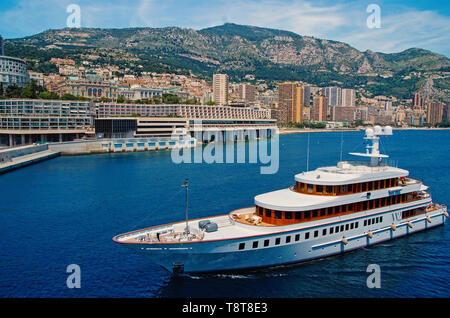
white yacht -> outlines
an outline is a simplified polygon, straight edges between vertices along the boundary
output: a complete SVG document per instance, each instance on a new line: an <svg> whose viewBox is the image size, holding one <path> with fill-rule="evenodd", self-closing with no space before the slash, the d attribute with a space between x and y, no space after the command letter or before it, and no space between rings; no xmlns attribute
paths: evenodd
<svg viewBox="0 0 450 318"><path fill-rule="evenodd" d="M389 156L379 153L379 136L392 135L392 128L376 126L365 131L365 139L369 142L365 153L351 153L356 156L369 158L367 162L340 162L335 166L320 168L295 175L295 184L289 188L258 195L254 198L255 206L239 209L223 215L193 220L188 220L186 210L186 221L152 227L115 236L113 240L137 251L174 274L208 272L232 271L296 263L343 253L425 230L445 223L448 215L446 206L433 203L431 196L422 182L408 177L408 171L387 165L383 160ZM189 186L186 181L186 195Z"/></svg>

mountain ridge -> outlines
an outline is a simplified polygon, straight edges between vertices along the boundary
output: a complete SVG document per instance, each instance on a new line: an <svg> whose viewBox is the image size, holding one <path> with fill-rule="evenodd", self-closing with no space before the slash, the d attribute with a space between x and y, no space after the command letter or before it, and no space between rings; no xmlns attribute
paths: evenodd
<svg viewBox="0 0 450 318"><path fill-rule="evenodd" d="M159 70L180 71L210 78L214 72L227 72L233 80L241 80L249 73L257 78L271 82L290 80L299 80L320 86L336 85L366 89L371 94L377 94L384 89L388 88L385 95L403 97L423 88L419 84L429 78L433 80L433 95L441 99L449 100L448 74L450 67L450 60L443 55L419 48L412 48L396 53L385 53L368 50L363 52L343 42L300 35L289 31L228 23L199 30L178 27L113 29L89 28L49 30L26 38L7 40L6 50L20 55L20 48L30 46L42 51L50 46L72 57L77 54L90 53L102 54L106 56L112 52L140 59L145 71ZM23 54L18 56L29 59L33 57Z"/></svg>

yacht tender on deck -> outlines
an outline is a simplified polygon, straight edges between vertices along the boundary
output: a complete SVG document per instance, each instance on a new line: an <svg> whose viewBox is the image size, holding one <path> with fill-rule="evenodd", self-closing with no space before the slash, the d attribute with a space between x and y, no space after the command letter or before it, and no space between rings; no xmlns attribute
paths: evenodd
<svg viewBox="0 0 450 318"><path fill-rule="evenodd" d="M182 273L230 271L295 263L347 252L359 248L393 239L444 224L448 216L447 207L433 203L427 187L420 181L408 178L409 172L383 163L381 159L389 157L379 153L379 136L392 134L392 128L376 126L365 131L365 139L370 142L365 153L351 153L357 156L370 158L369 162L339 162L337 166L320 168L295 175L295 185L289 188L262 194L255 197L255 206L239 209L225 215L199 219L186 221L143 229L115 236L113 240L149 257L154 262L176 274Z"/></svg>

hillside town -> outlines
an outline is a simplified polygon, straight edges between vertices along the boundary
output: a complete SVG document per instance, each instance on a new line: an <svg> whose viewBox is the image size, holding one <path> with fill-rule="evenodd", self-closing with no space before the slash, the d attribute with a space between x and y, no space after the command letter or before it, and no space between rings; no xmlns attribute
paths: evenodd
<svg viewBox="0 0 450 318"><path fill-rule="evenodd" d="M24 120L28 113L10 106L10 100L33 100L74 101L88 105L85 119L78 121L83 124L81 134L66 136L59 136L58 141L68 140L85 135L88 130L92 133L95 129L95 118L128 117L183 117L187 119L216 119L216 125L272 124L281 127L297 127L330 128L380 124L401 127L448 127L450 119L450 105L417 93L413 94L410 98L401 100L392 96L367 96L363 90L349 87L317 87L302 81L281 82L274 86L256 78L251 74L246 74L244 82L232 82L227 74L214 74L212 80L198 76L151 72L142 72L137 75L113 65L97 63L95 56L87 56L79 63L69 58L51 58L50 62L59 71L47 74L32 71L25 60L4 55L4 39L0 37L0 99L0 132L4 144L20 144L38 140L34 137L26 137L28 129L50 127L44 121L34 122L39 113L35 108L39 106L33 102L33 119ZM20 137L14 137L15 129L21 130ZM253 121L256 119L271 120L266 123ZM72 128L79 128L76 121ZM235 122L224 122L225 118ZM138 108L131 105L143 105ZM48 140L42 136L41 141Z"/></svg>

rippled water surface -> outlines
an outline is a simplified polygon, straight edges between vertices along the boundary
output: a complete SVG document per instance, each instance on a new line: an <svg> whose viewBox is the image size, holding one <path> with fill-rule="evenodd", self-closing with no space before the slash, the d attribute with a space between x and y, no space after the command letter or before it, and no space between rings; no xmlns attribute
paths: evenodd
<svg viewBox="0 0 450 318"><path fill-rule="evenodd" d="M169 151L65 157L61 157L0 176L0 297L449 297L450 267L449 231L447 225L400 239L342 255L298 265L230 275L216 275L173 278L169 273L111 240L114 235L144 227L177 221L184 219L184 193L180 186L186 177L190 179L190 217L195 218L226 213L233 209L252 205L254 195L286 187L294 184L294 175L306 169L307 134L280 135L280 166L277 174L261 175L259 164L173 164ZM450 201L450 131L395 131L393 136L383 139L382 151L398 162L399 167L409 170L411 176L423 180L430 188L434 201L448 205ZM310 168L336 164L340 156L341 133L315 133L310 135ZM363 150L362 132L343 133L343 159L351 159L347 152ZM378 264L381 268L381 289L366 288L366 269L369 264ZM78 264L81 269L81 289L68 289L66 285L68 264Z"/></svg>

